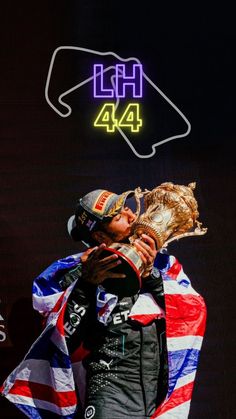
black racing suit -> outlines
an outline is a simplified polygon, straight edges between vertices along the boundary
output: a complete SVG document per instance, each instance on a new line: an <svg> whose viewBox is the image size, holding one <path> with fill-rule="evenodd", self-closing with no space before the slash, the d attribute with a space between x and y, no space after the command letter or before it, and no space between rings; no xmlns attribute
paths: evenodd
<svg viewBox="0 0 236 419"><path fill-rule="evenodd" d="M154 321L146 327L127 317L138 296L126 297L118 301L109 318L108 324L104 325L97 320L96 309L96 287L79 279L69 298L65 315L65 329L67 333L69 350L72 352L79 346L82 340L85 348L91 351L83 362L87 372L87 389L84 415L78 417L101 419L114 419L133 418L137 419L150 418L165 396L167 389L167 364L165 330L165 323L164 319ZM159 277L150 275L145 281L140 293L147 292L151 293L160 306L164 307L163 284L159 273Z"/></svg>

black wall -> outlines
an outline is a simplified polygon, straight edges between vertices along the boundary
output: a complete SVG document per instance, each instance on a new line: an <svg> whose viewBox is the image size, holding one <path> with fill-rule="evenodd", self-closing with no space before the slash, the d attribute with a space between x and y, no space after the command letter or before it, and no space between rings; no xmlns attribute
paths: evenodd
<svg viewBox="0 0 236 419"><path fill-rule="evenodd" d="M0 300L1 328L6 334L6 339L0 343L1 381L13 370L39 332L40 320L31 307L31 280L54 260L79 251L82 247L71 242L66 231L66 221L73 211L75 199L95 188L107 188L118 193L136 186L151 188L166 180L182 184L197 181L196 196L199 204L200 219L209 230L206 236L187 239L171 245L169 250L179 258L197 291L204 296L208 310L208 322L191 405L190 419L225 419L234 417L235 345L234 326L235 312L234 273L235 269L234 234L235 199L234 195L235 159L233 148L233 97L231 93L234 79L232 66L234 53L232 12L223 6L190 4L171 3L126 1L52 1L9 3L1 13L1 73L0 108L1 127L0 150L1 191L0 236L1 249L0 266L1 283ZM75 92L70 99L73 109L71 116L63 119L49 107L44 95L47 73L53 50L62 45L78 46L101 51L113 51L123 57L138 57L143 64L147 74L170 99L175 103L191 122L192 130L186 138L172 141L157 147L156 155L148 159L137 158L119 135L108 136L88 125L96 108L84 87L79 96ZM151 96L146 106L153 115L146 125L146 137L139 136L139 150L145 154L151 149L149 139L153 133L159 137L185 131L186 127L163 101L156 102ZM52 93L55 97L68 87L68 80L79 81L80 62L78 58L66 53L58 62ZM1 401L0 409L2 418L21 418L22 414L6 401Z"/></svg>

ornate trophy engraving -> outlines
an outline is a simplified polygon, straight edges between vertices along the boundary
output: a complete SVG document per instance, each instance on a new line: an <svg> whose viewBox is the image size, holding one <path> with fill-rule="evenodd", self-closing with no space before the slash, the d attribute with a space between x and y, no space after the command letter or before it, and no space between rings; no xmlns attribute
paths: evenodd
<svg viewBox="0 0 236 419"><path fill-rule="evenodd" d="M118 254L123 263L113 271L126 273L127 281L111 279L104 281L104 287L111 292L123 296L132 295L137 292L141 285L141 276L145 276L152 268L152 266L144 267L141 259L135 248L132 244L136 238L140 238L143 233L147 234L155 240L157 251L166 246L171 242L186 237L203 235L207 232L207 228L202 228L201 224L198 220L199 215L197 202L192 191L196 188L196 183L191 183L187 186L181 185L176 185L170 182L166 182L150 191L146 190L142 192L140 188L135 189L135 195L137 203L137 217L132 227L132 236L129 238L130 244L120 243L112 243L109 247L105 249L105 252ZM144 213L140 215L140 211L141 205L139 200L144 197Z"/></svg>

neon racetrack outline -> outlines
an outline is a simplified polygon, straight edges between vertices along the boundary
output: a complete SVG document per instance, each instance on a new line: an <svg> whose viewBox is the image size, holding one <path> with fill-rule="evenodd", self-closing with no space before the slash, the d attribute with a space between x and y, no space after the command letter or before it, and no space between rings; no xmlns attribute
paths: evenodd
<svg viewBox="0 0 236 419"><path fill-rule="evenodd" d="M98 51L90 49L80 47L68 46L60 46L54 50L51 60L48 72L45 89L45 97L47 102L52 109L62 117L68 117L72 113L72 109L63 99L63 98L77 89L88 83L94 79L94 75L90 77L64 92L59 96L58 101L63 107L67 109L67 113L63 113L58 109L57 109L51 101L48 94L51 77L55 59L58 52L62 50L75 50L85 52L96 55L102 56L106 56L110 55L116 58L121 61L125 62L134 61L139 64L142 64L136 57L122 58L117 54L111 51L105 52ZM139 158L148 158L153 157L156 153L156 147L173 140L183 138L189 134L191 130L191 124L185 116L180 110L143 71L143 77L169 104L181 117L185 122L187 126L187 130L184 133L168 137L163 140L156 142L151 145L153 151L149 154L143 155L138 153L127 136L121 128L117 125L117 129L123 138L131 149L135 156ZM113 66L109 66L103 70L103 74L110 70L116 68ZM120 102L118 97L115 106L116 110ZM114 76L115 75L111 76L112 84L114 87Z"/></svg>

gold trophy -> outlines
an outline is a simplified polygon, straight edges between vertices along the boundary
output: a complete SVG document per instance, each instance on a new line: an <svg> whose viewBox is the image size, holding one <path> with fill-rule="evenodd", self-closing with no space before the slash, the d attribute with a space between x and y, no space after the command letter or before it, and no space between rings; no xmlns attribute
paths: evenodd
<svg viewBox="0 0 236 419"><path fill-rule="evenodd" d="M129 238L129 244L123 243L113 243L103 251L106 254L117 253L122 263L112 271L126 274L126 279L106 279L103 283L104 288L109 292L119 295L121 297L135 295L141 287L141 277L148 275L153 266L144 266L138 252L132 243L144 233L148 235L154 239L158 251L163 248L166 248L170 242L186 237L203 235L207 232L207 228L201 228L202 223L198 221L199 214L197 202L192 191L196 188L196 183L191 183L187 186L174 184L171 182L165 182L151 190L142 191L139 187L135 189L135 196L137 204L136 219L132 227L132 234ZM141 203L141 198L144 198L144 213L140 215Z"/></svg>

